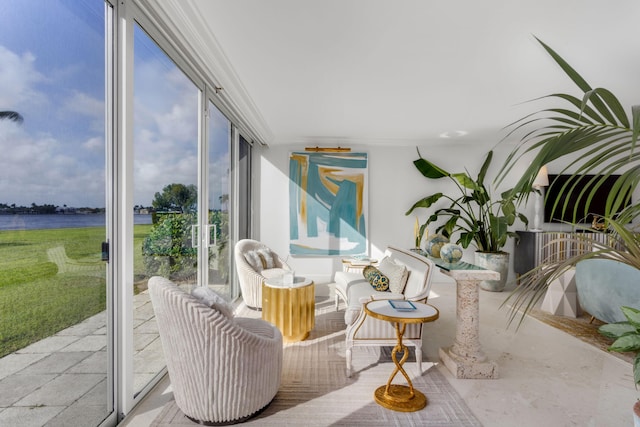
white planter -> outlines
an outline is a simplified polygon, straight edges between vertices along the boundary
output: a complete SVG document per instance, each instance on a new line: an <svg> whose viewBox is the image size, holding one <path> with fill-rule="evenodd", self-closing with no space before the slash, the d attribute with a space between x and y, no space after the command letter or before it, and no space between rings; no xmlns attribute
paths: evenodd
<svg viewBox="0 0 640 427"><path fill-rule="evenodd" d="M505 289L508 274L509 260L509 253L503 252L497 253L475 252L475 264L486 269L495 271L500 273L500 280L485 280L480 283L480 287L484 290L495 292L501 292Z"/></svg>
<svg viewBox="0 0 640 427"><path fill-rule="evenodd" d="M640 427L640 401L638 401L634 404L633 409L633 411L634 427Z"/></svg>

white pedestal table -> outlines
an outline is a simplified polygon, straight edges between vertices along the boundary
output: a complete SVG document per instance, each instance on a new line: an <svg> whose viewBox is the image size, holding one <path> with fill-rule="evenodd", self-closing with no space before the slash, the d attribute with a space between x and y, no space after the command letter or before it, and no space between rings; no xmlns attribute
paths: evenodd
<svg viewBox="0 0 640 427"><path fill-rule="evenodd" d="M453 344L449 347L439 349L439 354L442 361L457 379L495 379L499 377L497 364L487 358L481 347L479 336L479 285L482 280L496 280L500 279L500 273L482 268L465 262L460 262L453 264L434 259L436 264L444 274L456 280L456 314L457 318L455 339Z"/></svg>

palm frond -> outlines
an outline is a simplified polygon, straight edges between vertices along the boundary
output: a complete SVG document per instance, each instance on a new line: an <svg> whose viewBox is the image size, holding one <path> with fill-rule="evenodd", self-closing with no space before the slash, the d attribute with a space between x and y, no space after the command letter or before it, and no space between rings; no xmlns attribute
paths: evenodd
<svg viewBox="0 0 640 427"><path fill-rule="evenodd" d="M635 148L640 132L640 106L631 106L631 121L623 106L612 92L604 88L594 88L554 50L537 38L539 43L582 92L581 97L563 93L555 93L536 100L554 98L569 104L569 107L546 108L529 114L508 126L507 138L512 138L519 133L523 133L519 142L507 157L495 180L497 186L526 158L534 157L514 187L514 194L518 194L518 202L526 201L532 184L540 168L559 159L564 159L565 169L576 178L591 171L599 173L602 169L609 175L632 168L634 172L619 177L606 204L608 217L630 201L629 196L640 182L636 168L640 163L640 157L635 156ZM588 201L593 199L603 181L595 182L588 194L577 186L565 190L563 197L572 197L572 193L578 193Z"/></svg>
<svg viewBox="0 0 640 427"><path fill-rule="evenodd" d="M22 123L24 119L22 115L14 111L0 111L0 120L6 119L9 120L13 121L17 123Z"/></svg>

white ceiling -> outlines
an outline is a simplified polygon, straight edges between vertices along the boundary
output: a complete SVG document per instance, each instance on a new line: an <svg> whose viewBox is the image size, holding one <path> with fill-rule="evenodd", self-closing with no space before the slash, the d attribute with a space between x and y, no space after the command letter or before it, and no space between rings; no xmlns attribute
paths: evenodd
<svg viewBox="0 0 640 427"><path fill-rule="evenodd" d="M175 0L175 6L187 15L200 14L209 31L196 31L206 46L219 46L230 63L232 73L255 107L258 119L269 131L269 144L309 143L323 144L346 143L422 144L496 142L505 135L503 127L537 108L542 104L520 104L525 101L557 91L580 93L535 40L535 35L555 49L594 86L604 86L613 91L627 108L640 102L640 0L538 0L534 1L490 0L479 1L377 0ZM213 57L215 52L200 52L207 57Z"/></svg>

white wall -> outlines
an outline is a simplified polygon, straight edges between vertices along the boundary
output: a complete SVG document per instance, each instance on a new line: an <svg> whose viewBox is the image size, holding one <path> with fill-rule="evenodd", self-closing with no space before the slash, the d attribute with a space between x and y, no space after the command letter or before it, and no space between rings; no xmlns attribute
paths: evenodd
<svg viewBox="0 0 640 427"><path fill-rule="evenodd" d="M429 194L453 188L448 181L435 181L424 178L412 163L418 156L415 146L392 147L388 146L361 146L349 145L353 152L367 152L369 160L369 206L368 231L371 257L379 258L387 245L395 245L408 248L414 247L414 226L416 213L423 224L427 217L427 209L418 209L409 217L404 213L419 199ZM283 257L289 255L288 176L289 152L304 150L304 146L295 146L256 147L254 154L254 183L255 212L254 237L262 241ZM423 157L451 172L462 172L466 167L472 176L476 175L491 144L474 144L430 147L418 147ZM290 257L288 261L298 274L312 278L317 282L330 281L332 273L341 269L341 257ZM488 179L493 178L512 146L504 144L496 150ZM520 210L533 222L532 200L529 208ZM465 260L473 262L473 248L469 247L465 252ZM510 187L518 177L510 178L500 190ZM505 250L512 252L514 242L510 241ZM524 229L523 225L517 221L514 231ZM516 276L511 271L509 280Z"/></svg>

